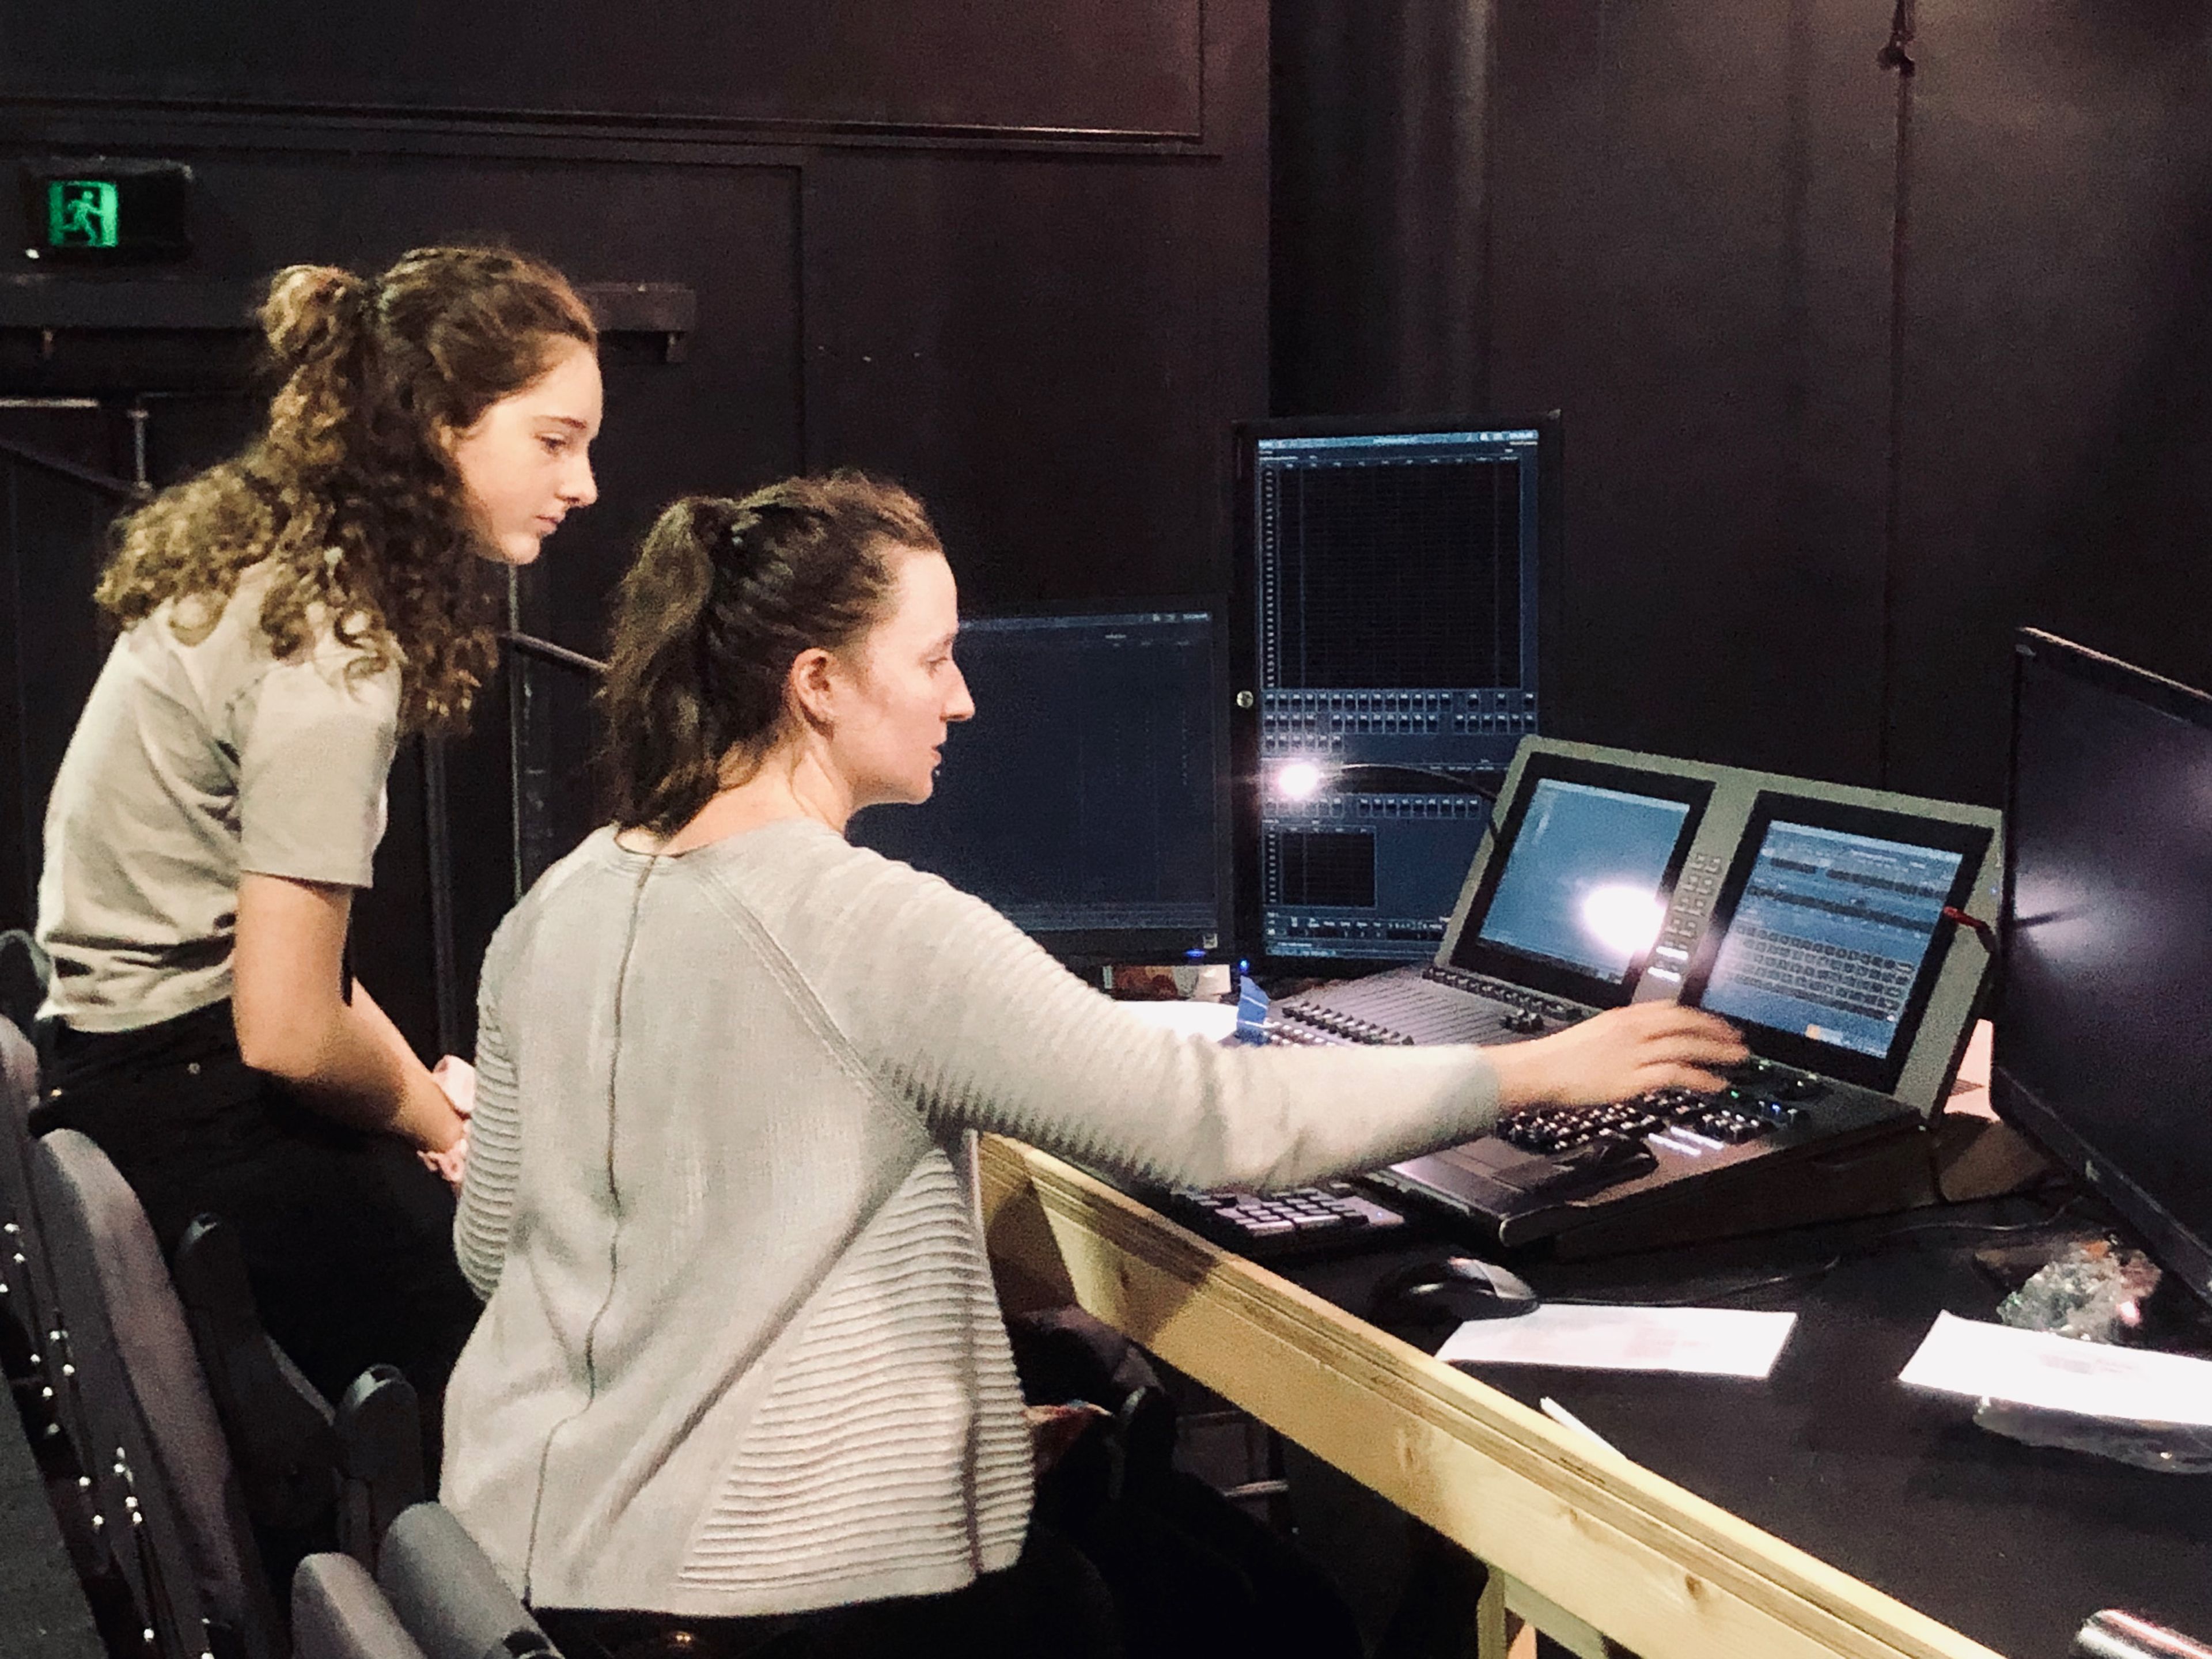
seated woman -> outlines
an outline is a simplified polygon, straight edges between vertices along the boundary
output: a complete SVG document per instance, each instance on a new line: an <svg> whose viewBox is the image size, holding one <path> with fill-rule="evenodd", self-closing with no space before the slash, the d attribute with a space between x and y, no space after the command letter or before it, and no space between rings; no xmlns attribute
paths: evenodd
<svg viewBox="0 0 2212 1659"><path fill-rule="evenodd" d="M434 1401L479 1310L452 1256L453 1194L416 1153L442 1159L453 1179L465 1125L453 1103L344 964L353 892L369 884L398 733L459 723L495 657L491 563L526 563L565 513L595 499L586 451L600 420L600 385L590 313L559 273L505 250L434 247L408 253L378 279L304 265L278 274L260 315L278 387L264 431L244 453L167 490L121 521L97 600L122 630L70 740L47 807L37 931L54 969L42 1025L45 1093L33 1127L79 1129L100 1145L138 1195L165 1252L204 1210L234 1224L267 1329L332 1400L369 1364L392 1362Z"/></svg>
<svg viewBox="0 0 2212 1659"><path fill-rule="evenodd" d="M574 1659L685 1629L690 1652L774 1653L1079 1651L1070 1632L1029 1625L1041 1598L1018 1591L1030 1498L1030 1448L979 1225L971 1137L984 1129L1163 1183L1283 1185L1399 1159L1479 1135L1505 1109L1693 1086L1744 1053L1725 1025L1671 1005L1632 1007L1509 1049L1230 1049L1155 1029L1068 974L986 904L844 840L855 810L927 799L948 726L974 712L954 656L954 578L920 504L891 486L848 474L781 483L741 501L687 499L664 513L622 585L606 690L617 819L548 872L499 931L483 969L474 1141L456 1230L463 1267L489 1305L453 1376L444 1498Z"/></svg>

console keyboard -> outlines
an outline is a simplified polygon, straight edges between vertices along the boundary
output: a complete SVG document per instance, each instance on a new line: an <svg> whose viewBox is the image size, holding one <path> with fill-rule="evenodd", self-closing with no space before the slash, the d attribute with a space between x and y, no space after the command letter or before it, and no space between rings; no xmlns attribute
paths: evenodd
<svg viewBox="0 0 2212 1659"><path fill-rule="evenodd" d="M1218 1190L1176 1189L1152 1200L1164 1214L1216 1243L1262 1262L1314 1255L1373 1240L1377 1235L1407 1224L1404 1213L1379 1203L1348 1182L1337 1181L1267 1194Z"/></svg>
<svg viewBox="0 0 2212 1659"><path fill-rule="evenodd" d="M1603 1137L1638 1141L1654 1136L1680 1141L1705 1151L1757 1140L1803 1121L1804 1109L1796 1103L1821 1091L1818 1079L1756 1062L1737 1073L1739 1081L1715 1094L1674 1088L1602 1105L1542 1108L1504 1117L1493 1131L1498 1138L1524 1152L1555 1155Z"/></svg>

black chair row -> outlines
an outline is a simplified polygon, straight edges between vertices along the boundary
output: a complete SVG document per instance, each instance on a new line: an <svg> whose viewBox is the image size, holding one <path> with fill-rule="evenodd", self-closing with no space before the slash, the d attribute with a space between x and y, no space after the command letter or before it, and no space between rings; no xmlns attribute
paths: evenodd
<svg viewBox="0 0 2212 1659"><path fill-rule="evenodd" d="M341 1640L363 1607L362 1577L388 1566L420 1609L478 1607L477 1624L503 1624L501 1656L552 1651L471 1540L424 1495L420 1418L413 1391L398 1372L381 1366L361 1377L335 1409L301 1376L260 1326L234 1235L213 1217L197 1221L166 1265L137 1198L94 1142L66 1128L33 1139L27 1117L37 1091L35 1055L14 1024L0 1024L0 1354L102 1638L116 1659L284 1659L295 1644L274 1589L304 1556L317 1565L293 1592L319 1640ZM428 1659L483 1659L488 1648L456 1649L429 1626ZM439 1559L425 1564L416 1540L427 1539Z"/></svg>
<svg viewBox="0 0 2212 1659"><path fill-rule="evenodd" d="M404 1511L386 1533L374 1578L352 1556L319 1553L303 1561L294 1581L292 1610L295 1659L560 1659L556 1648L451 1514L436 1503L422 1503Z"/></svg>

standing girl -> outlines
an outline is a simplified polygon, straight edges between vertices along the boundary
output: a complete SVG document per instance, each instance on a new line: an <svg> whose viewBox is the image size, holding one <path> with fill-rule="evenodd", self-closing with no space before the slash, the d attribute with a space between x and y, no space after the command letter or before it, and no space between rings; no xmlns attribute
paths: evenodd
<svg viewBox="0 0 2212 1659"><path fill-rule="evenodd" d="M453 1260L451 1194L426 1162L458 1178L465 1119L345 963L349 914L385 826L385 782L399 734L458 726L495 660L495 618L485 562L528 563L568 512L596 498L587 453L602 415L595 331L586 307L557 271L505 250L435 248L411 252L374 281L335 268L294 266L275 277L259 316L279 386L263 433L240 455L166 491L121 521L97 601L122 630L76 727L48 804L36 937L52 958L38 1129L72 1127L100 1143L142 1200L165 1253L197 1214L213 1211L237 1227L266 1328L330 1398L370 1363L392 1362L434 1397L474 1321L475 1304Z"/></svg>

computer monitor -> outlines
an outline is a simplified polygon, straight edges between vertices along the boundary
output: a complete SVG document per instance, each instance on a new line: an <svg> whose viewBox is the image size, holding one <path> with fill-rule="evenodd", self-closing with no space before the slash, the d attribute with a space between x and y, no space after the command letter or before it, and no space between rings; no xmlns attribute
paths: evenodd
<svg viewBox="0 0 2212 1659"><path fill-rule="evenodd" d="M1756 798L1683 984L1680 1000L1719 1014L1742 1027L1755 1053L1887 1094L1896 1090L1946 959L1955 924L1947 912L1966 910L1993 837L1992 826L1763 789Z"/></svg>
<svg viewBox="0 0 2212 1659"><path fill-rule="evenodd" d="M1237 428L1233 623L1241 936L1250 953L1291 966L1326 959L1413 962L1434 957L1490 815L1489 804L1522 736L1539 731L1550 692L1561 525L1559 419L1252 422Z"/></svg>
<svg viewBox="0 0 2212 1659"><path fill-rule="evenodd" d="M1713 790L1707 781L1549 754L1530 759L1500 832L1500 852L1489 860L1449 953L1450 964L1600 1006L1626 1003L1656 943L1674 890Z"/></svg>
<svg viewBox="0 0 2212 1659"><path fill-rule="evenodd" d="M1004 617L963 621L954 651L975 702L975 718L951 729L931 800L919 806L881 805L855 815L851 839L933 873L982 898L1070 964L1174 962L1226 955L1230 878L1225 769L1225 684L1212 612L1165 607L1103 615Z"/></svg>
<svg viewBox="0 0 2212 1659"><path fill-rule="evenodd" d="M2001 1006L1992 1074L1993 1104L2121 1212L2166 1267L2212 1303L2212 697L2049 635L2023 629L2016 651Z"/></svg>

